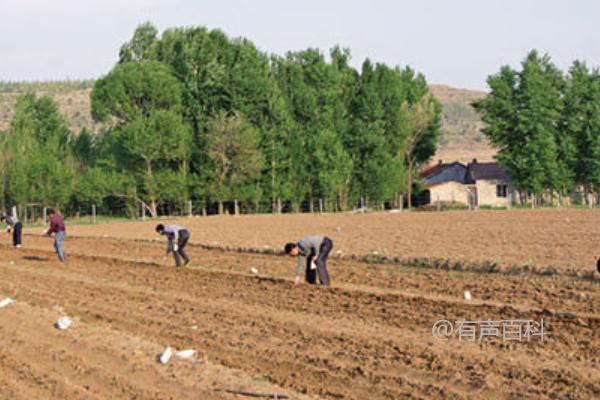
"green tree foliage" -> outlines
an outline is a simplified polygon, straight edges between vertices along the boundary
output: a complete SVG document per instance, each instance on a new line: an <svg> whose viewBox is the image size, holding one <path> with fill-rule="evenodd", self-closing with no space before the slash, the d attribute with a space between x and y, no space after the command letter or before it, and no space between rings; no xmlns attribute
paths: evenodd
<svg viewBox="0 0 600 400"><path fill-rule="evenodd" d="M586 99L584 94L588 89L581 88L588 83L588 70L578 63L572 69L570 78L566 80L563 74L551 61L548 55L541 56L534 50L529 53L522 63L520 71L516 71L507 66L501 68L499 73L488 78L490 94L484 98L474 103L474 107L482 114L486 126L484 133L498 150L497 159L508 171L513 181L522 194L528 192L538 195L542 195L547 192L564 194L573 188L575 178L581 180L581 174L576 173L578 156L577 141L578 132L581 133L586 123L580 123L585 107L593 107L594 100Z"/></svg>
<svg viewBox="0 0 600 400"><path fill-rule="evenodd" d="M378 89L377 77L372 63L367 59L363 64L353 101L350 107L353 118L351 130L347 138L346 146L350 149L355 167L353 179L353 195L355 199L360 196L377 203L393 196L393 179L396 174L396 170L401 169L400 163L394 164L394 158L387 146L384 121L385 113Z"/></svg>
<svg viewBox="0 0 600 400"><path fill-rule="evenodd" d="M71 167L72 163L67 146L69 134L66 122L60 115L56 103L49 97L37 97L31 92L18 97L14 116L9 129L2 143L3 163L4 198L7 204L23 206L29 203L39 203L60 207L66 205L71 194L73 171Z"/></svg>
<svg viewBox="0 0 600 400"><path fill-rule="evenodd" d="M576 61L570 69L564 96L565 103L563 132L565 132L562 142L567 161L574 174L576 182L583 185L588 190L592 188L596 189L600 188L600 73L597 68L591 71L584 62Z"/></svg>
<svg viewBox="0 0 600 400"><path fill-rule="evenodd" d="M156 42L158 31L151 23L147 22L138 26L135 31L132 40L126 43L121 47L119 55L119 62L122 63L134 61L140 61L149 58L154 45Z"/></svg>
<svg viewBox="0 0 600 400"><path fill-rule="evenodd" d="M136 29L131 40L121 46L118 63L108 74L95 82L91 96L93 117L102 127L100 132L69 132L51 100L47 98L22 100L9 132L1 138L3 172L0 187L7 203L18 204L35 201L74 206L89 203L109 205L121 201L147 204L151 214L156 215L163 206L182 206L190 198L220 202L236 199L249 204L267 201L274 210L280 200L291 203L295 210L324 198L329 209L345 209L355 206L361 198L377 206L407 192L412 176L434 153L439 131L439 105L431 103L424 77L408 68L392 68L366 60L360 72L350 66L350 50L334 47L327 56L315 48L275 56L264 53L245 38L230 38L220 31L197 27L167 29L161 35L151 23L144 23ZM425 127L415 123L414 115L425 104L429 105ZM40 174L39 184L30 185L32 174Z"/></svg>
<svg viewBox="0 0 600 400"><path fill-rule="evenodd" d="M406 174L408 206L411 207L411 198L413 186L413 179L416 172L416 167L430 158L435 152L440 130L440 111L441 107L438 101L431 96L424 96L415 104L409 104L407 100L402 106L402 111L406 122L405 127L406 134L402 153L398 153L398 157L405 161L406 169Z"/></svg>
<svg viewBox="0 0 600 400"><path fill-rule="evenodd" d="M156 215L158 203L163 200L160 188L165 179L165 170L157 175L158 170L178 169L184 179L186 175L185 166L189 160L191 143L191 135L182 113L180 84L166 65L153 61L144 61L137 63L126 63L116 66L112 72L98 81L92 94L92 114L96 120L109 122L115 128L110 132L114 136L117 168L127 174L132 174L139 178L138 192L143 194L152 215ZM187 191L185 181L178 187L183 191L179 194L184 198Z"/></svg>
<svg viewBox="0 0 600 400"><path fill-rule="evenodd" d="M231 199L254 200L260 197L260 193L256 191L256 185L259 180L263 162L263 156L259 147L259 138L256 129L239 114L228 117L222 112L212 122L208 130L208 154L212 169L214 173L210 182L211 191L219 203L219 213L223 213L223 201Z"/></svg>

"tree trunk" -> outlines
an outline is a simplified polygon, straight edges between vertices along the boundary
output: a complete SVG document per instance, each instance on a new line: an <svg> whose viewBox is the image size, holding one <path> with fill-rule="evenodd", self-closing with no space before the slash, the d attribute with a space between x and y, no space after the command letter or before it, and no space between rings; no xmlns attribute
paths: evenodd
<svg viewBox="0 0 600 400"><path fill-rule="evenodd" d="M218 214L221 215L224 213L224 207L223 202L224 201L220 200L218 202Z"/></svg>
<svg viewBox="0 0 600 400"><path fill-rule="evenodd" d="M157 203L152 182L153 178L152 162L150 160L146 160L147 174L147 186L148 196L150 201L149 210L152 218L157 216Z"/></svg>
<svg viewBox="0 0 600 400"><path fill-rule="evenodd" d="M300 211L301 205L300 207L300 202L296 201L292 201L291 206L292 210L294 213L298 213Z"/></svg>
<svg viewBox="0 0 600 400"><path fill-rule="evenodd" d="M180 167L180 171L182 174L184 179L185 185L185 190L182 197L182 209L186 207L189 203L191 197L189 191L188 183L188 179L189 165L188 160L183 160L181 163Z"/></svg>
<svg viewBox="0 0 600 400"><path fill-rule="evenodd" d="M412 174L413 164L412 160L409 160L408 164L407 173L408 171L407 184L407 207L409 211L412 206Z"/></svg>

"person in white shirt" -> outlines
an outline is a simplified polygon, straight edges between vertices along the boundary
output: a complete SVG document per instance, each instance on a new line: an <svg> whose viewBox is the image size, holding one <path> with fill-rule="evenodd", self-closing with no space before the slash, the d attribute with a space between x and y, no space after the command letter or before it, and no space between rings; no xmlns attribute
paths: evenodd
<svg viewBox="0 0 600 400"><path fill-rule="evenodd" d="M177 225L168 225L158 224L155 229L157 233L168 237L166 257L172 252L173 252L175 258L176 266L181 268L181 257L184 261L183 266L187 265L190 261L190 260L184 249L188 242L190 235L188 230L184 227Z"/></svg>
<svg viewBox="0 0 600 400"><path fill-rule="evenodd" d="M13 246L16 248L20 248L22 244L22 223L16 218L8 215L3 212L0 216L0 221L6 222L6 230L9 235L12 230Z"/></svg>

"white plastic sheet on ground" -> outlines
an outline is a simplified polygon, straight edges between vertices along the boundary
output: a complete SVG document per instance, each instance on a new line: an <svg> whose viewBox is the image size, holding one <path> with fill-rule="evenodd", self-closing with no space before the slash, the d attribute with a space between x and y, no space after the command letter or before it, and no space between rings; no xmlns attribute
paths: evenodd
<svg viewBox="0 0 600 400"><path fill-rule="evenodd" d="M173 351L171 347L167 347L160 356L159 358L159 362L162 364L167 364L170 359L173 353Z"/></svg>
<svg viewBox="0 0 600 400"><path fill-rule="evenodd" d="M192 357L196 354L196 350L190 349L185 349L187 350L183 350L176 352L176 357L180 359L188 359Z"/></svg>
<svg viewBox="0 0 600 400"><path fill-rule="evenodd" d="M0 302L0 309L5 307L13 303L14 301L10 298L6 298L1 301Z"/></svg>
<svg viewBox="0 0 600 400"><path fill-rule="evenodd" d="M64 330L68 329L71 325L72 324L72 320L68 317L67 316L63 316L56 321L55 327L60 330Z"/></svg>

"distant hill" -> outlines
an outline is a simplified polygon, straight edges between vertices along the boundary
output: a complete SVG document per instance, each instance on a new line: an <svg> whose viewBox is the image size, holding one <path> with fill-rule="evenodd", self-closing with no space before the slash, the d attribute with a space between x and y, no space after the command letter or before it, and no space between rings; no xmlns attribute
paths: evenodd
<svg viewBox="0 0 600 400"><path fill-rule="evenodd" d="M24 83L4 83L0 82L0 130L6 130L9 126L14 110L16 99L19 95L28 91L34 91L40 96L46 94L52 96L57 102L61 112L67 119L72 131L78 132L84 127L95 131L98 127L93 121L91 116L90 95L94 81L90 80L83 81L30 82Z"/></svg>
<svg viewBox="0 0 600 400"><path fill-rule="evenodd" d="M485 96L486 92L454 88L444 85L430 85L430 91L439 99L443 106L443 113L442 120L443 132L438 151L433 161L440 159L447 161L459 160L465 162L475 159L486 161L492 161L495 153L481 132L483 122L470 104L474 101Z"/></svg>
<svg viewBox="0 0 600 400"><path fill-rule="evenodd" d="M492 160L495 153L488 145L486 139L480 132L482 122L471 106L471 102L484 96L486 92L458 89L443 85L430 85L430 90L441 102L443 106L443 132L438 153L434 156L434 161L441 159L447 161L460 160L465 162L475 158L482 160ZM0 130L6 130L9 126L17 96L27 91L36 91L38 95L47 94L52 96L58 103L61 111L68 119L71 130L77 132L86 127L94 131L98 130L98 125L93 122L90 112L90 95L93 85L93 80L79 81L37 82L25 83L0 83Z"/></svg>

